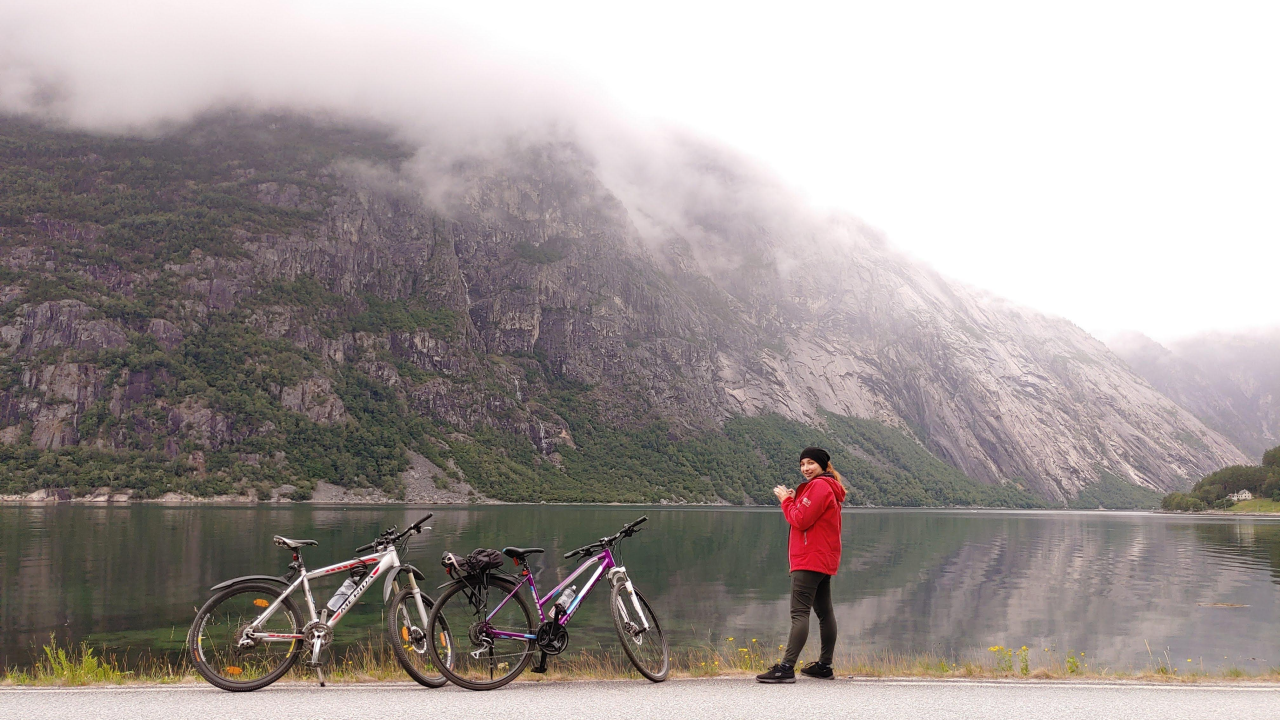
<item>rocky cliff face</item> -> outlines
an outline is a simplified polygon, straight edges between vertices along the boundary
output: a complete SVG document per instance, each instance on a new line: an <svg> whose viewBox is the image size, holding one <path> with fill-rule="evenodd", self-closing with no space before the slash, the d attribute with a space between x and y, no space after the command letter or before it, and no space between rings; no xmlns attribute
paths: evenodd
<svg viewBox="0 0 1280 720"><path fill-rule="evenodd" d="M785 225L756 216L746 232L707 222L705 216L696 221L701 228L713 228L722 247L702 250L703 254L741 258L736 265L701 276L748 310L755 333L737 334L748 341L717 346L717 379L733 412L775 412L813 422L818 407L843 415L874 418L911 432L930 449L973 477L989 482L1014 481L1052 499L1068 499L1106 472L1147 488L1168 491L1242 456L1230 443L1139 378L1105 346L1069 322L1019 308L947 280L893 252L854 221L802 222L790 217ZM721 278L752 278L735 286Z"/></svg>
<svg viewBox="0 0 1280 720"><path fill-rule="evenodd" d="M1231 441L1256 463L1265 451L1280 444L1280 332L1235 336L1214 334L1190 338L1166 347L1138 333L1130 333L1109 340L1108 344L1133 370L1166 396L1174 400Z"/></svg>
<svg viewBox="0 0 1280 720"><path fill-rule="evenodd" d="M433 442L446 449L485 429L515 434L536 449L535 461L559 467L559 450L576 446L573 431L549 400L570 394L613 428L663 421L671 439L714 431L728 416L771 413L817 425L825 412L873 419L900 429L975 479L1013 484L1060 502L1107 473L1162 491L1244 458L1229 442L1139 378L1107 348L1068 322L1020 309L951 282L897 255L851 218L819 218L784 197L750 202L771 189L761 180L713 159L693 165L685 182L720 188L711 198L614 191L595 159L571 144L513 145L501 156L470 159L426 180L398 158L257 176L260 157L236 157L219 189L268 220L232 223L221 246L175 252L160 268L110 257L111 239L123 233L108 220L50 219L51 208L34 207L3 231L10 311L0 331L9 365L22 376L0 398L0 439L46 449L73 446L156 448L175 461L203 466L205 452L257 443L268 450L233 457L246 473L295 460L269 441L297 417L341 433L367 417L340 398L333 379L354 371L412 412L454 431ZM227 317L262 337L273 360L207 357L192 344ZM262 382L262 400L226 402L225 393L202 390L229 361ZM36 301L31 267L91 281L77 297ZM135 244L167 239L162 222L153 221L128 237ZM103 304L116 295L147 304L145 311ZM90 187L120 180L118 169L111 178L85 174ZM279 408L283 415L248 411L253 402ZM191 143L227 137L207 129ZM182 369L159 360L185 353ZM136 353L148 347L161 354L144 361ZM107 362L128 346L131 360Z"/></svg>

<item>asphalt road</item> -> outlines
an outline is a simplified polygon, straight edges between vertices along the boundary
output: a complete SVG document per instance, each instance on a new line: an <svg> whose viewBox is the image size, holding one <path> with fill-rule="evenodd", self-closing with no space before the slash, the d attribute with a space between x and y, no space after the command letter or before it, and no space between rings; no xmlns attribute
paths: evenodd
<svg viewBox="0 0 1280 720"><path fill-rule="evenodd" d="M232 694L203 685L84 688L0 688L0 718L30 719L61 718L119 720L279 720L331 718L416 720L502 718L562 720L608 718L647 720L743 718L845 718L932 720L955 718L998 718L1002 720L1175 719L1229 718L1233 720L1280 717L1280 685L1154 685L1129 683L845 680L800 682L793 685L762 685L743 678L700 680L673 680L656 686L645 681L518 682L496 691L474 692L448 687L434 691L403 683L343 684L320 688L314 684L281 684L253 693Z"/></svg>

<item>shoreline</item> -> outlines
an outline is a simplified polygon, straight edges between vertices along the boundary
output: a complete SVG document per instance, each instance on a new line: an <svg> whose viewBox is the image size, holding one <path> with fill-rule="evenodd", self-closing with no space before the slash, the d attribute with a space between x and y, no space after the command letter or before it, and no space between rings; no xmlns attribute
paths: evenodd
<svg viewBox="0 0 1280 720"><path fill-rule="evenodd" d="M227 495L204 497L171 492L156 498L135 498L131 491L113 492L104 488L84 496L73 496L67 488L39 490L26 495L0 495L0 506L45 506L68 505L95 507L127 507L135 505L239 507L281 507L292 506L369 508L392 506L415 507L473 507L492 505L594 507L697 508L772 509L778 505L730 505L722 503L659 502L651 503L600 502L571 503L567 502L511 502L484 497L473 500L454 499L418 500L400 500L374 495L353 495L339 499L299 500L277 497L262 500L241 495ZM1213 510L1194 512L1164 510L1160 508L1087 509L1064 507L1022 508L970 505L938 506L844 506L843 511L972 511L1022 513L1122 513L1205 518L1280 518L1280 512Z"/></svg>
<svg viewBox="0 0 1280 720"><path fill-rule="evenodd" d="M175 493L167 493L157 498L138 498L125 493L96 492L85 496L74 497L65 489L35 491L27 495L0 495L0 505L34 506L73 505L108 507L124 507L132 505L158 505L175 506L192 505L238 507L272 506L277 507L297 505L323 507L368 507L385 506L430 507L502 505L534 506L692 508L777 509L779 505L746 504L738 505L714 502L657 502L645 503L623 502L518 502L486 498L474 501L458 500L399 500L382 497L359 496L334 500L295 500L279 497L263 500L240 495L225 495L204 497ZM1163 511L1147 508L1111 509L1104 508L1088 509L1062 507L1024 508L978 505L910 506L845 505L844 511L872 510L913 511L977 511L1102 513L1157 513Z"/></svg>

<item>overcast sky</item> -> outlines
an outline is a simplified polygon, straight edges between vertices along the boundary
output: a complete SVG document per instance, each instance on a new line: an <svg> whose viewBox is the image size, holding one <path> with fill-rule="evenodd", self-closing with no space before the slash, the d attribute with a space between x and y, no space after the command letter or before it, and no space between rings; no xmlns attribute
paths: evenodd
<svg viewBox="0 0 1280 720"><path fill-rule="evenodd" d="M519 87L531 67L619 106L638 117L668 121L720 140L762 161L819 205L849 210L883 231L891 243L953 277L1038 309L1068 317L1100 337L1131 328L1165 340L1205 331L1280 325L1280 18L1280 3L1098 3L876 2L732 4L563 2L322 1L293 3L292 11L329 25L386 26L388 43L454 43L485 58L486 72ZM266 20L255 9L251 16L208 23L212 42ZM148 2L120 2L124 16L145 24ZM0 0L0 10L27 4Z"/></svg>
<svg viewBox="0 0 1280 720"><path fill-rule="evenodd" d="M757 156L820 204L848 209L884 231L891 242L947 274L1050 313L1065 315L1101 337L1131 327L1165 340L1199 331L1280 324L1280 2L1132 3L876 2L746 4L543 2L444 3L436 11L511 48L552 59L631 109L687 125ZM387 17L424 15L407 2L384 5Z"/></svg>

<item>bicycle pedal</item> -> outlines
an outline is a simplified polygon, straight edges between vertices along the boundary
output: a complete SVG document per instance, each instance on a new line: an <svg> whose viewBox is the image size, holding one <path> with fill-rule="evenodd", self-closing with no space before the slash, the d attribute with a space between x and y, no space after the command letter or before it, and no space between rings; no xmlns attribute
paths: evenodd
<svg viewBox="0 0 1280 720"><path fill-rule="evenodd" d="M529 670L534 673L543 674L547 672L547 654L544 652L541 654L537 665Z"/></svg>

